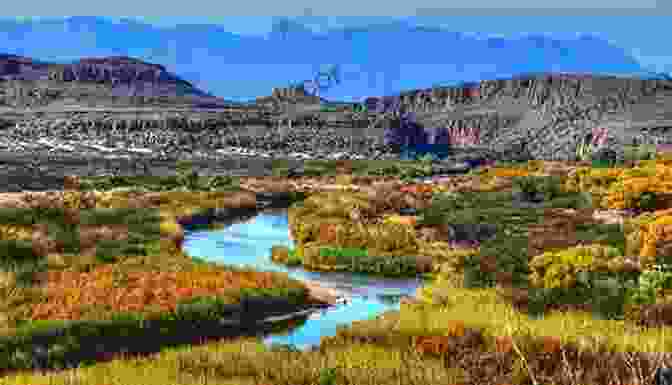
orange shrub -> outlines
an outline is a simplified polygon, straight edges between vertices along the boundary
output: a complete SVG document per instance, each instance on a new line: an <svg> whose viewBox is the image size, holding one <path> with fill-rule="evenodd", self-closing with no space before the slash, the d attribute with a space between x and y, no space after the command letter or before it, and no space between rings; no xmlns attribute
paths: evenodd
<svg viewBox="0 0 672 385"><path fill-rule="evenodd" d="M451 343L451 338L448 336L416 336L414 343L416 352L417 351L421 354L425 354L430 353L436 355L440 355L448 351L450 347Z"/></svg>
<svg viewBox="0 0 672 385"><path fill-rule="evenodd" d="M110 313L122 311L139 311L148 312L173 310L178 302L197 296L218 296L225 295L228 289L249 288L276 288L280 283L270 272L236 272L213 269L193 271L161 271L151 270L121 271L114 265L101 265L89 272L63 271L49 271L43 274L44 288L46 301L31 305L31 319L75 319L91 317L97 319Z"/></svg>

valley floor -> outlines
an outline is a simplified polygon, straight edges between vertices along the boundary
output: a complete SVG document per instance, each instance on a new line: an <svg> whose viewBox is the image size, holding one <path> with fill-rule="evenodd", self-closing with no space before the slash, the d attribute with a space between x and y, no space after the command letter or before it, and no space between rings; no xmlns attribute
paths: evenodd
<svg viewBox="0 0 672 385"><path fill-rule="evenodd" d="M105 355L95 365L49 373L12 373L0 378L0 384L198 384L280 385L479 384L497 385L514 384L652 384L657 367L670 363L670 334L668 271L656 272L656 258L667 256L672 239L665 230L671 221L666 181L672 175L670 159L662 157L627 167L591 167L590 163L533 162L485 167L425 184L411 181L429 170L421 163L390 168L361 167L355 162L333 162L329 165L306 164L318 177L243 178L207 193L214 180L127 178L114 187L102 177L79 181L82 185L51 195L52 204L34 195L27 202L16 195L4 197L35 208L61 204L67 223L81 206L70 207L68 201L88 202L78 218L80 224L104 214L94 209L134 207L126 223L146 223L150 219L137 217L142 207L158 207L162 215L160 243L144 256L114 259L115 251L94 263L88 253L87 270L72 269L83 264L85 253L59 256L58 245L43 238L33 226L20 227L18 218L9 217L1 227L4 240L20 238L42 246L53 270L42 282L55 289L45 304L33 307L30 287L15 290L24 302L0 303L5 311L19 318L48 314L78 309L74 297L94 306L118 290L135 287L165 294L143 297L167 311L177 298L173 292L188 296L196 292L210 293L219 285L276 290L280 287L299 288L296 283L255 272L199 267L177 256L180 231L174 219L207 204L257 207L249 191L285 191L308 185L307 196L290 209L290 227L297 248L276 254L277 261L300 263L306 268L355 271L383 274L423 273L433 280L413 298L404 298L400 310L341 329L336 336L323 339L320 349L301 353L288 347L265 348L256 338L233 338L166 349L149 356ZM131 296L106 304L115 309L139 309ZM174 191L148 192L123 190L123 186L152 188L175 186ZM17 279L25 276L7 266L3 268ZM73 274L55 273L59 264ZM23 364L16 354L6 363ZM86 296L87 292L108 294L100 297Z"/></svg>

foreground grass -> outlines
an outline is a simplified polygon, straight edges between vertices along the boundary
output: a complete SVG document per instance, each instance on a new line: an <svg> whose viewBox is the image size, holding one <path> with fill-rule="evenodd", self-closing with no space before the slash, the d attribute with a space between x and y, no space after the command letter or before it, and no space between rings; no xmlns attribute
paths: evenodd
<svg viewBox="0 0 672 385"><path fill-rule="evenodd" d="M189 346L167 349L151 357L119 359L89 367L48 374L26 373L0 379L0 384L12 385L27 384L46 385L87 384L238 384L242 385L385 384L458 384L462 383L517 384L533 383L535 376L524 364L531 365L543 355L557 361L567 342L577 342L582 337L590 337L584 348L586 352L598 352L603 341L598 336L620 337L623 343L611 349L625 353L634 363L628 375L639 382L612 379L612 383L650 383L652 371L637 372L637 357L633 352L649 352L662 362L663 352L670 350L669 341L664 341L669 329L649 333L645 336L635 336L617 321L597 321L586 315L554 315L539 321L532 321L497 303L490 292L458 291L452 306L436 307L420 305L413 309L405 304L400 312L390 312L385 318L357 323L324 342L320 351L290 352L270 349L254 338L215 342L200 346ZM420 352L413 344L413 336L431 335L448 336L457 319L470 329L479 324L487 329L483 334L485 342L469 351L448 351L438 356ZM560 336L559 350L542 353L524 345L526 332L533 336ZM601 381L581 382L571 376L563 378L538 374L537 383L556 384L605 383ZM570 374L584 367L576 366L576 358L557 362ZM503 350L498 344L500 336L515 336L510 350ZM500 314L491 322L484 321L482 314ZM617 372L617 368L607 368L603 373Z"/></svg>
<svg viewBox="0 0 672 385"><path fill-rule="evenodd" d="M15 376L11 381L0 380L1 384L51 384L55 385L78 384L169 384L192 385L201 384L236 385L258 385L263 384L286 385L333 384L416 384L457 383L460 379L460 370L444 370L440 359L426 359L410 351L394 350L369 344L357 344L347 347L333 348L323 353L312 353L269 351L258 341L244 340L233 343L214 343L204 347L191 347L167 350L149 359L117 360L94 367L79 369L75 372L44 376L26 375Z"/></svg>

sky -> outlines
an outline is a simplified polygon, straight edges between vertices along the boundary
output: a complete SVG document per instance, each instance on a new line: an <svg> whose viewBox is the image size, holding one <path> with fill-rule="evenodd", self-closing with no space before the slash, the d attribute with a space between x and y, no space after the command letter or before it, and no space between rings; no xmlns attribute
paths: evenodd
<svg viewBox="0 0 672 385"><path fill-rule="evenodd" d="M561 37L573 37L579 32L597 35L627 50L646 67L655 72L672 72L672 45L669 40L672 35L672 5L658 7L655 0L634 1L630 0L566 0L561 3L568 8L547 10L524 8L537 2L519 0L507 1L508 9L487 9L488 4L496 4L498 0L474 0L469 2L473 6L481 6L486 9L452 9L444 8L409 9L406 14L383 17L379 16L312 16L298 15L298 19L306 23L312 22L312 27L317 30L342 26L361 25L384 22L393 19L407 19L419 24L440 26L449 30L479 34L505 36L538 33L546 33ZM228 31L244 34L265 34L269 32L274 16L165 17L143 17L137 18L156 25L171 26L182 23L210 23L223 25ZM418 5L432 2L415 0ZM635 4L642 8L627 8ZM349 4L350 0L344 0L340 2ZM584 5L582 10L576 5Z"/></svg>
<svg viewBox="0 0 672 385"><path fill-rule="evenodd" d="M672 45L668 42L672 31L672 0L547 0L543 2L528 0L506 0L506 8L501 8L502 0L415 0L411 2L372 0L340 0L336 2L318 2L303 0L264 1L191 0L183 3L161 0L117 0L113 2L93 2L81 0L64 0L57 2L27 1L3 3L3 15L30 15L16 18L63 17L78 15L92 15L113 18L130 18L160 26L173 26L179 24L217 24L234 33L262 35L268 33L275 18L289 16L311 24L316 30L332 27L378 23L401 18L425 25L439 25L449 30L503 36L531 33L542 33L570 37L580 32L597 35L627 50L647 68L655 72L672 72ZM131 10L136 14L147 14L156 16L123 16ZM37 8L41 16L34 16Z"/></svg>

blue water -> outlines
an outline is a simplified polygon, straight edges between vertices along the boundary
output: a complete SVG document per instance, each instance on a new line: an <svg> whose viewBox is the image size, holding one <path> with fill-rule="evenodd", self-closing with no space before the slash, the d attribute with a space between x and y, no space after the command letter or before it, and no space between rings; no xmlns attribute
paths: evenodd
<svg viewBox="0 0 672 385"><path fill-rule="evenodd" d="M223 229L188 231L185 235L184 249L189 255L202 258L209 261L241 266L249 266L260 271L284 272L294 279L315 281L323 286L337 289L345 293L346 302L312 314L303 325L287 332L273 334L265 338L264 342L268 345L275 344L291 344L300 349L305 349L319 345L321 336L334 336L339 325L348 325L355 321L370 319L388 310L399 310L399 297L403 295L413 295L422 282L420 278L384 278L358 274L334 272L310 272L297 267L288 267L272 262L270 258L270 248L275 245L282 245L293 247L293 242L289 237L287 211L264 212L247 221L231 225Z"/></svg>

